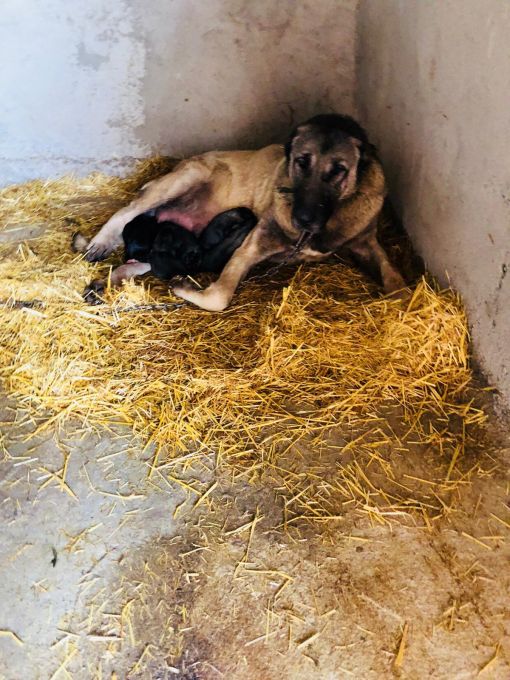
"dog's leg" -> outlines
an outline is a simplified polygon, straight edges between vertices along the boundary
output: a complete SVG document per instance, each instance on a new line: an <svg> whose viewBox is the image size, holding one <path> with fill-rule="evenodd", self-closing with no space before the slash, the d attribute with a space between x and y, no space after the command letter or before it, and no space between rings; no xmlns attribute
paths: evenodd
<svg viewBox="0 0 510 680"><path fill-rule="evenodd" d="M197 185L207 182L210 177L210 170L205 164L197 160L192 160L184 163L172 172L151 182L142 190L141 194L128 205L119 210L106 222L98 233L88 243L85 256L88 261L95 261L103 259L122 243L122 232L126 224L139 215L163 204L178 198Z"/></svg>
<svg viewBox="0 0 510 680"><path fill-rule="evenodd" d="M259 223L234 253L217 280L202 291L196 289L187 284L180 284L173 288L174 294L208 311L223 311L229 304L239 284L251 269L257 264L289 248L289 244L275 234L268 234L268 223Z"/></svg>
<svg viewBox="0 0 510 680"><path fill-rule="evenodd" d="M110 283L112 287L120 286L123 281L148 273L151 269L150 264L136 261L132 261L122 265L113 270L110 277ZM107 286L108 281L105 279L93 279L84 290L83 295L84 300L89 304L94 305L103 303L102 296Z"/></svg>
<svg viewBox="0 0 510 680"><path fill-rule="evenodd" d="M406 287L405 281L400 274L391 263L383 247L379 243L375 231L367 235L365 238L351 242L347 247L347 249L362 268L367 270L369 274L375 278L380 278L385 294L391 294Z"/></svg>

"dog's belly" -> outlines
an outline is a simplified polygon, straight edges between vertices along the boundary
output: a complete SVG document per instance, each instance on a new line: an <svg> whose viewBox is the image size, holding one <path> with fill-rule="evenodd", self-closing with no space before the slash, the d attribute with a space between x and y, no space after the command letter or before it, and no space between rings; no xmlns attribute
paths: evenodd
<svg viewBox="0 0 510 680"><path fill-rule="evenodd" d="M172 222L193 233L198 236L204 229L207 225L222 209L212 197L212 192L210 184L202 184L193 188L175 200L159 206L156 212L156 217L159 222L168 221Z"/></svg>
<svg viewBox="0 0 510 680"><path fill-rule="evenodd" d="M163 208L158 210L156 214L158 222L170 221L195 234L200 234L215 215L213 211L187 211L177 208Z"/></svg>

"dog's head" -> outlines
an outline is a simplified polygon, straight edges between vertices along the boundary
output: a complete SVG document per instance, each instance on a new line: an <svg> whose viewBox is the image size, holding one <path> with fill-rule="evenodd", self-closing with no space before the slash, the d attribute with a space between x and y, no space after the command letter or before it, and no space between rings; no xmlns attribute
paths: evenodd
<svg viewBox="0 0 510 680"><path fill-rule="evenodd" d="M285 147L289 176L292 182L293 203L292 214L292 223L298 230L316 234L324 228L339 202L354 193L363 164L372 148L363 129L351 117L335 114L325 114L313 117L296 128L291 135Z"/></svg>

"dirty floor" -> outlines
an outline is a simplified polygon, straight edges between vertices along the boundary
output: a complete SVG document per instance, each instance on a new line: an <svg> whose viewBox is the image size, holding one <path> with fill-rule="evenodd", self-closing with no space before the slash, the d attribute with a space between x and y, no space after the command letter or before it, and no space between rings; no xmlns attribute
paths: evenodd
<svg viewBox="0 0 510 680"><path fill-rule="evenodd" d="M464 463L465 482L447 490L447 463L420 449L400 460L397 448L385 451L397 473L394 482L441 501L445 511L430 523L419 522L411 513L389 511L376 519L345 502L336 519L321 524L295 514L291 523L286 522L286 510L295 500L284 495L278 467L262 478L233 479L215 468L214 455L191 468L178 459L155 470L149 465L152 454L124 432L51 433L44 438L32 437L33 425L5 399L2 410L4 458L1 467L1 507L3 531L0 564L0 677L7 679L87 678L277 679L410 678L510 678L510 505L509 452L501 433ZM316 457L304 449L278 464L299 472L300 465L339 472L353 462L335 446Z"/></svg>

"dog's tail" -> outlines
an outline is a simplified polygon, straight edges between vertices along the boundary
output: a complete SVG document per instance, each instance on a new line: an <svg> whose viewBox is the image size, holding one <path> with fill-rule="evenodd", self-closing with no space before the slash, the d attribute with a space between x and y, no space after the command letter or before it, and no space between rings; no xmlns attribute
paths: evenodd
<svg viewBox="0 0 510 680"><path fill-rule="evenodd" d="M73 234L71 244L73 252L86 253L89 241L82 233L78 231Z"/></svg>

